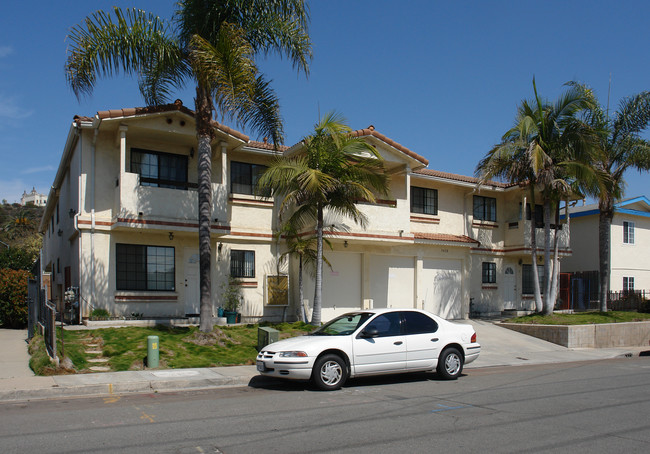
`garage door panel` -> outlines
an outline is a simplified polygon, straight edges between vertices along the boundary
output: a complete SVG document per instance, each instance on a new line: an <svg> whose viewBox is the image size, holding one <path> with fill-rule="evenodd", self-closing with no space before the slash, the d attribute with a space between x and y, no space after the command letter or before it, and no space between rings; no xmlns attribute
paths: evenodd
<svg viewBox="0 0 650 454"><path fill-rule="evenodd" d="M461 317L461 294L462 282L461 275L462 264L460 260L436 259L425 259L423 262L423 272L422 281L424 296L424 309L445 318L449 318L453 319Z"/></svg>
<svg viewBox="0 0 650 454"><path fill-rule="evenodd" d="M370 264L370 290L374 308L399 307L412 308L414 303L414 258L383 255L372 255L369 260Z"/></svg>

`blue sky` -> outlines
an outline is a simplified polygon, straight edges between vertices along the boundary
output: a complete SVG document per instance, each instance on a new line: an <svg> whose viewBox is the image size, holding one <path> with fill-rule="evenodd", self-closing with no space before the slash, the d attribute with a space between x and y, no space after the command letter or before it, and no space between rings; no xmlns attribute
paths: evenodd
<svg viewBox="0 0 650 454"><path fill-rule="evenodd" d="M647 0L627 1L464 1L312 0L311 4L311 33L314 57L309 78L295 73L287 62L272 57L260 59L261 68L272 81L281 101L287 144L291 145L310 132L320 113L335 110L343 114L352 128L359 129L372 124L380 132L430 160L429 168L472 176L477 162L512 124L518 102L532 96L532 79L535 75L540 95L553 100L564 90L563 83L574 79L592 85L603 104L607 103L608 85L611 74L610 104L614 109L622 98L650 88L650 60L648 56L650 4ZM67 31L95 9L107 9L113 5L136 6L170 19L173 1L44 1L4 2L0 25L0 199L18 201L22 192L33 187L46 194L56 172L73 115L93 115L100 110L144 105L135 80L121 77L99 81L92 97L78 101L66 85L63 72ZM648 175L630 172L626 196L650 195ZM192 87L176 95L190 108L194 108Z"/></svg>

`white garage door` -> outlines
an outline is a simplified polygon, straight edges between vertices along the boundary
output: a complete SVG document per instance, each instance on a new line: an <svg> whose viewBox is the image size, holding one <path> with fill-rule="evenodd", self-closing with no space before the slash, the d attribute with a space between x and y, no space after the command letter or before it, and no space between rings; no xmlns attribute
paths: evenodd
<svg viewBox="0 0 650 454"><path fill-rule="evenodd" d="M384 308L389 307L410 308L414 307L414 266L415 262L413 257L402 257L379 255L374 255L370 257L370 290L374 308Z"/></svg>
<svg viewBox="0 0 650 454"><path fill-rule="evenodd" d="M424 303L423 308L426 310L445 318L452 319L456 319L461 318L461 295L462 275L461 270L462 265L461 260L423 259L423 273L421 282L423 287Z"/></svg>
<svg viewBox="0 0 650 454"><path fill-rule="evenodd" d="M332 269L324 262L323 267L322 312L322 320L327 321L335 316L340 314L347 310L353 310L361 308L361 255L357 253L349 253L329 251L325 250L325 255L331 264ZM310 278L308 272L303 271L305 282L305 298L309 300L310 307L312 307L314 295L314 279Z"/></svg>

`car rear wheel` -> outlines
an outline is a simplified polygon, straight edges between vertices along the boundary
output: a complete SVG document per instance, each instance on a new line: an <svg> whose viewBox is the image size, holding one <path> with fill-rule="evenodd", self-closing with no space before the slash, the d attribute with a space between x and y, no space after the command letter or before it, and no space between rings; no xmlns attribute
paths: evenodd
<svg viewBox="0 0 650 454"><path fill-rule="evenodd" d="M348 374L347 366L344 360L336 354L328 354L319 358L315 363L312 375L312 379L314 383L319 389L328 391L338 389L346 382Z"/></svg>
<svg viewBox="0 0 650 454"><path fill-rule="evenodd" d="M463 368L463 357L457 348L446 348L441 354L438 362L437 369L438 374L443 378L449 380L457 379L461 373Z"/></svg>

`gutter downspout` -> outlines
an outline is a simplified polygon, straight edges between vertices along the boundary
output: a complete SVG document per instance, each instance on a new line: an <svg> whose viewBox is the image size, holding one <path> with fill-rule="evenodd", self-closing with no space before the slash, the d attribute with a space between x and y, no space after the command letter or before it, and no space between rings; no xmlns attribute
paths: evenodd
<svg viewBox="0 0 650 454"><path fill-rule="evenodd" d="M79 289L79 325L83 324L84 307L81 289L82 288L81 283L82 282L81 275L83 267L81 265L83 256L82 255L82 236L78 224L78 219L80 215L82 206L82 166L83 142L80 129L76 127L75 134L78 138L79 149L78 151L79 155L78 160L79 171L78 180L78 194L77 209L73 219L73 227L77 234L78 243L77 252L77 267L78 265L77 276L78 280L77 285Z"/></svg>
<svg viewBox="0 0 650 454"><path fill-rule="evenodd" d="M90 187L91 191L90 197L91 207L91 225L90 238L91 242L90 247L90 264L91 268L90 275L91 292L89 304L94 308L95 298L95 263L94 244L95 220L95 187L96 183L95 176L95 164L96 144L98 133L98 129L99 125L97 125L94 130L94 135L91 144L91 183Z"/></svg>

